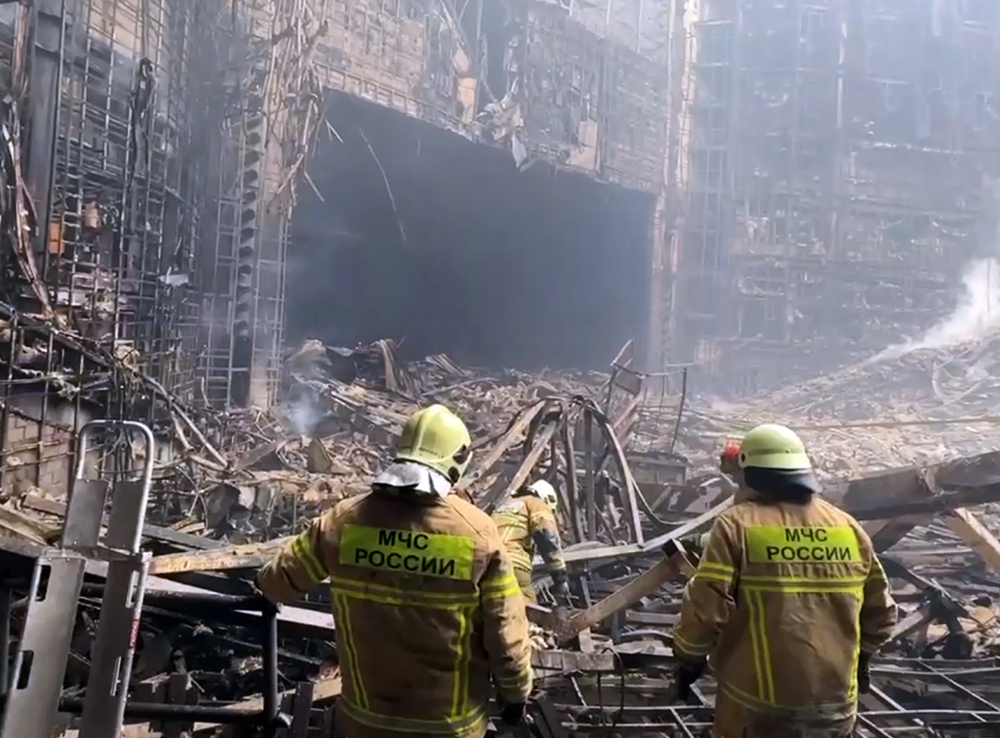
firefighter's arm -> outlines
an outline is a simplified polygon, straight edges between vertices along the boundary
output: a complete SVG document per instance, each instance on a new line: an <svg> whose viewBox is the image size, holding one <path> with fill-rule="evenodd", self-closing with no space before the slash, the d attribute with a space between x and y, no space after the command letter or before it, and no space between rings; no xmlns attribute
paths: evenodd
<svg viewBox="0 0 1000 738"><path fill-rule="evenodd" d="M890 640L898 618L897 606L891 595L890 585L880 561L875 553L870 539L865 531L858 526L859 535L862 543L871 553L871 565L864 586L860 616L861 648L863 652L870 655L878 650Z"/></svg>
<svg viewBox="0 0 1000 738"><path fill-rule="evenodd" d="M494 681L501 699L506 705L526 702L532 686L531 650L525 601L502 548L497 534L490 540L491 556L485 572L479 584L481 609L483 620L484 644Z"/></svg>
<svg viewBox="0 0 1000 738"><path fill-rule="evenodd" d="M326 561L330 545L327 534L335 518L335 511L330 511L310 524L303 532L285 543L273 559L262 567L257 574L256 583L263 594L270 600L277 603L288 603L296 600L328 577Z"/></svg>
<svg viewBox="0 0 1000 738"><path fill-rule="evenodd" d="M725 518L717 520L710 533L696 572L684 589L680 616L674 632L674 653L680 660L692 664L703 664L715 646L721 633L728 621L734 605L733 593L739 576L738 565L739 560L737 531L733 523Z"/></svg>
<svg viewBox="0 0 1000 738"><path fill-rule="evenodd" d="M545 563L548 573L556 578L561 577L566 570L566 566L562 554L560 536L557 523L551 511L547 507L540 510L532 510L529 515L529 532L537 550Z"/></svg>

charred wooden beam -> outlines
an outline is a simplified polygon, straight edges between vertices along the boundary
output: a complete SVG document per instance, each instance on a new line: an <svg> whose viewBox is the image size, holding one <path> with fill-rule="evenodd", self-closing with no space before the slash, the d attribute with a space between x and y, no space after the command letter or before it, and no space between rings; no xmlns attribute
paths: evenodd
<svg viewBox="0 0 1000 738"><path fill-rule="evenodd" d="M693 575L694 568L680 548L660 561L637 577L591 607L572 616L559 626L556 632L560 642L566 642L585 629L590 628L633 605L641 599L657 591L666 583L679 574Z"/></svg>
<svg viewBox="0 0 1000 738"><path fill-rule="evenodd" d="M667 533L648 540L643 544L628 544L609 546L580 546L564 551L564 559L567 563L574 562L590 562L648 554L662 548L672 541L677 541L710 528L716 518L733 504L733 500L730 498ZM541 565L541 560L536 558L535 565Z"/></svg>
<svg viewBox="0 0 1000 738"><path fill-rule="evenodd" d="M278 614L278 622L283 634L318 638L326 640L334 638L335 633L334 620L331 613L321 612L285 605ZM157 576L151 576L147 579L146 590L152 597L156 592L187 593L196 595L215 594L207 590L173 581ZM13 540L0 536L0 550L17 555L36 559L58 550ZM88 560L85 571L87 576L99 579L106 579L108 570L108 562L94 560Z"/></svg>
<svg viewBox="0 0 1000 738"><path fill-rule="evenodd" d="M483 456L476 464L474 456L474 467L470 472L459 484L459 488L466 488L478 481L495 466L502 457L521 440L522 435L545 405L545 401L541 401L523 410L491 448Z"/></svg>
<svg viewBox="0 0 1000 738"><path fill-rule="evenodd" d="M893 524L900 523L900 519L907 519L900 524L912 526L938 513L950 513L965 507L990 503L1000 501L1000 485L993 484L980 487L974 487L921 499L858 509L845 507L858 521L888 521ZM925 493L922 490L917 494L934 494L928 486Z"/></svg>
<svg viewBox="0 0 1000 738"><path fill-rule="evenodd" d="M553 420L534 438L531 449L524 458L514 475L505 485L490 493L482 503L482 507L488 512L492 512L497 504L511 495L527 482L532 471L538 463L553 438L562 420Z"/></svg>
<svg viewBox="0 0 1000 738"><path fill-rule="evenodd" d="M963 508L957 508L947 513L943 520L949 529L958 535L983 561L995 574L1000 574L1000 541L970 512Z"/></svg>
<svg viewBox="0 0 1000 738"><path fill-rule="evenodd" d="M143 528L143 539L150 540L166 544L170 546L186 550L206 550L216 548L224 548L226 543L202 536L193 535L157 525L146 523ZM61 517L65 517L67 507L64 503L28 494L22 501L22 505L26 508ZM107 524L107 516L104 516L103 524Z"/></svg>
<svg viewBox="0 0 1000 738"><path fill-rule="evenodd" d="M269 561L275 554L292 537L287 537L262 543L236 545L203 551L168 554L151 558L149 574L164 575L191 572L222 571L240 569L258 568Z"/></svg>

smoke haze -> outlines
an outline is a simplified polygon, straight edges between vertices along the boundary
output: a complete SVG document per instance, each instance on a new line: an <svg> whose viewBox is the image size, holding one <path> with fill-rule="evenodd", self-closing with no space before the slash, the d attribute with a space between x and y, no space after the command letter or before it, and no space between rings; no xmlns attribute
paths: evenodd
<svg viewBox="0 0 1000 738"><path fill-rule="evenodd" d="M877 356L874 360L887 360L897 358L913 351L925 349L942 349L960 345L990 336L1000 328L1000 263L992 257L971 262L963 277L963 291L958 304L952 313L930 329L920 339L912 339L887 349Z"/></svg>

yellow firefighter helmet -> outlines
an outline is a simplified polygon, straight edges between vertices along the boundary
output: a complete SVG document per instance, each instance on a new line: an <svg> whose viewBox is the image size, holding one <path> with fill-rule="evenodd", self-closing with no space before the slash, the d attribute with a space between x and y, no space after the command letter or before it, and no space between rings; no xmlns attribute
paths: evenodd
<svg viewBox="0 0 1000 738"><path fill-rule="evenodd" d="M400 436L396 460L416 462L442 473L454 484L458 482L468 466L471 456L471 437L463 421L443 405L435 404L414 413L405 424Z"/></svg>
<svg viewBox="0 0 1000 738"><path fill-rule="evenodd" d="M801 439L791 430L785 426L774 424L762 424L750 430L743 439L740 445L740 468L757 468L778 471L810 471L812 466Z"/></svg>

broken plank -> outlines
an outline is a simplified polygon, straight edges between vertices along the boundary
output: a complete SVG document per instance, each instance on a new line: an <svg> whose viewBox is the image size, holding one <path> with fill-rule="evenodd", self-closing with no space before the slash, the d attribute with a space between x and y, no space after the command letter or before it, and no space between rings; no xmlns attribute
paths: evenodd
<svg viewBox="0 0 1000 738"><path fill-rule="evenodd" d="M546 402L540 401L534 405L526 408L514 422L496 442L490 450L484 454L481 460L474 465L474 469L459 483L459 488L466 488L482 478L520 439L525 430L541 410Z"/></svg>
<svg viewBox="0 0 1000 738"><path fill-rule="evenodd" d="M588 544L578 545L564 550L563 557L567 563L575 562L596 561L604 559L623 558L650 553L662 548L668 543L702 532L710 527L719 515L733 505L733 498L728 498L712 508L681 525L669 532L649 540L642 544L626 544L610 546L595 546ZM541 557L535 557L534 566L542 565Z"/></svg>
<svg viewBox="0 0 1000 738"><path fill-rule="evenodd" d="M889 640L890 643L894 642L918 631L934 621L934 616L929 607L922 607L915 610L899 620Z"/></svg>
<svg viewBox="0 0 1000 738"><path fill-rule="evenodd" d="M260 444L249 451L239 458L234 466L234 471L239 472L252 466L268 455L276 451L284 441L283 437Z"/></svg>
<svg viewBox="0 0 1000 738"><path fill-rule="evenodd" d="M498 502L507 498L526 483L532 471L545 451L554 435L561 421L553 420L535 438L531 449L521 463L514 475L498 494L490 494L481 506L490 514Z"/></svg>
<svg viewBox="0 0 1000 738"><path fill-rule="evenodd" d="M930 495L927 499L921 499L860 509L848 508L853 517L860 521L880 520L898 522L904 518L909 519L918 524L928 517L960 508L1000 501L1000 485L991 484L980 487L972 487L959 491L936 495L928 488L924 494Z"/></svg>
<svg viewBox="0 0 1000 738"><path fill-rule="evenodd" d="M316 611L287 605L281 608L278 614L279 630L291 634L332 641L336 633L332 613ZM150 576L147 581L147 592L175 592L206 593L206 590L155 576ZM87 572L102 577L106 576L107 568L105 562L89 561L87 567Z"/></svg>
<svg viewBox="0 0 1000 738"><path fill-rule="evenodd" d="M967 494L977 488L987 496L993 493L987 487L996 486L997 471L1000 466L1000 451L933 465L884 472L849 481L831 485L823 493L846 511L862 511L877 506L903 505L928 501L942 491ZM903 539L915 526L914 522L893 519L863 525L872 538L877 552L885 551Z"/></svg>
<svg viewBox="0 0 1000 738"><path fill-rule="evenodd" d="M166 527L145 523L143 529L143 538L160 542L184 549L204 550L224 547L226 543L204 537L188 534ZM27 494L22 503L24 507L60 517L64 517L66 513L66 507L65 503ZM105 525L108 517L104 515Z"/></svg>
<svg viewBox="0 0 1000 738"><path fill-rule="evenodd" d="M629 607L644 597L657 591L664 584L677 575L683 573L689 576L693 573L694 569L683 553L678 552L664 558L649 569L588 609L573 615L557 633L561 642L566 642L583 630L595 626L609 617Z"/></svg>
<svg viewBox="0 0 1000 738"><path fill-rule="evenodd" d="M970 512L963 507L946 513L943 517L943 521L949 529L960 537L985 563L995 574L1000 574L1000 541Z"/></svg>
<svg viewBox="0 0 1000 738"><path fill-rule="evenodd" d="M150 574L163 575L190 572L223 571L236 569L257 568L268 562L274 555L292 537L287 537L261 543L251 544L242 544L204 551L176 553L153 557L150 562Z"/></svg>
<svg viewBox="0 0 1000 738"><path fill-rule="evenodd" d="M532 669L538 677L550 676L552 672L562 674L578 672L615 672L618 668L615 656L612 652L606 651L591 653L563 650L544 650L532 649Z"/></svg>
<svg viewBox="0 0 1000 738"><path fill-rule="evenodd" d="M332 640L335 636L335 627L332 613L317 611L291 606L283 606L278 613L279 631L285 634L325 640ZM51 548L14 540L0 536L0 550L32 559L36 559L50 553L57 553L59 549ZM147 592L182 592L202 594L214 594L209 590L184 584L160 577L151 576L147 579L146 588ZM87 575L100 578L107 578L108 562L88 559L85 570Z"/></svg>
<svg viewBox="0 0 1000 738"><path fill-rule="evenodd" d="M59 528L48 526L33 518L13 509L0 505L0 527L13 535L21 537L33 543L45 544L47 540L58 536Z"/></svg>

